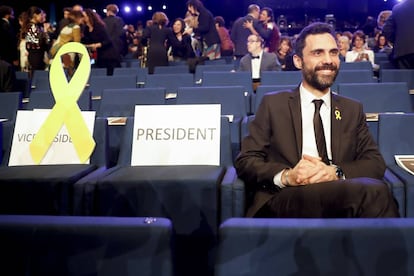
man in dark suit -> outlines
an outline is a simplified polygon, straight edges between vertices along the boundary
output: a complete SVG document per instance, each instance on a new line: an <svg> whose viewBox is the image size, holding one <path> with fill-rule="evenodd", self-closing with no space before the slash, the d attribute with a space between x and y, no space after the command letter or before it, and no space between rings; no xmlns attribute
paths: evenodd
<svg viewBox="0 0 414 276"><path fill-rule="evenodd" d="M16 76L15 71L12 65L5 61L0 59L0 92L10 92L14 90L15 86Z"/></svg>
<svg viewBox="0 0 414 276"><path fill-rule="evenodd" d="M332 93L330 89L338 73L339 63L339 52L331 26L325 23L314 23L304 28L296 40L294 62L296 67L302 69L303 79L299 87L293 90L270 93L264 97L249 128L249 135L244 138L241 151L235 163L239 177L245 181L248 194L253 192L254 196L247 212L247 217L315 217L319 218L342 217L399 217L397 207L386 184L381 181L385 170L385 163L368 129L364 112L361 104L350 99Z"/></svg>
<svg viewBox="0 0 414 276"><path fill-rule="evenodd" d="M239 68L240 71L248 71L252 72L253 91L255 91L258 85L260 85L260 73L264 71L281 71L281 66L275 53L271 53L264 51L264 40L258 35L253 34L248 37L247 42L247 48L249 53L243 56L240 61Z"/></svg>
<svg viewBox="0 0 414 276"><path fill-rule="evenodd" d="M18 46L16 32L15 32L12 20L14 19L14 11L11 7L7 6L0 6L0 35L1 39L0 48L0 58L5 61L16 67L16 69L19 64L19 58L17 44Z"/></svg>
<svg viewBox="0 0 414 276"><path fill-rule="evenodd" d="M234 55L238 60L246 54L248 53L246 43L248 36L253 33L249 29L245 27L245 22L251 22L257 24L260 12L260 7L255 4L251 4L248 8L248 13L246 16L238 18L233 24L230 34L231 34L231 38L235 47Z"/></svg>
<svg viewBox="0 0 414 276"><path fill-rule="evenodd" d="M414 38L412 30L412 26L414 25L414 0L407 0L398 4L393 7L391 16L387 20L383 28L383 32L387 39L394 44L393 53L393 57L396 63L396 66L401 69L414 69Z"/></svg>

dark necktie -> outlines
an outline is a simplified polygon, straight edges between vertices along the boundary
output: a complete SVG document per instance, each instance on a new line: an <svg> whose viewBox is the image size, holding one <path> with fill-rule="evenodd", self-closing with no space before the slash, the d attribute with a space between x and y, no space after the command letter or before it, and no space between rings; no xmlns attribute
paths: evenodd
<svg viewBox="0 0 414 276"><path fill-rule="evenodd" d="M313 119L315 135L316 142L319 155L322 159L323 162L329 165L329 161L327 153L325 136L321 117L320 114L320 110L322 103L323 105L323 100L316 100L316 99L312 101L315 105L315 111Z"/></svg>
<svg viewBox="0 0 414 276"><path fill-rule="evenodd" d="M259 59L261 57L257 56L251 56L252 59Z"/></svg>

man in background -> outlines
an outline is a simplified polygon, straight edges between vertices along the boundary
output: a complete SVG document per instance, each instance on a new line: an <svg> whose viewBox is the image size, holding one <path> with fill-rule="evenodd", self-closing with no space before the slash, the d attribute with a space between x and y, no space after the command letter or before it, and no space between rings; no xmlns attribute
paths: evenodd
<svg viewBox="0 0 414 276"><path fill-rule="evenodd" d="M414 0L405 0L405 1L395 5L392 10L391 16L387 19L385 24L383 27L383 33L389 41L393 43L393 57L397 68L404 69L414 69L414 38L412 30L414 23Z"/></svg>
<svg viewBox="0 0 414 276"><path fill-rule="evenodd" d="M241 58L240 62L239 71L251 71L252 75L253 90L255 91L261 82L261 72L266 71L281 71L281 66L275 53L269 52L264 51L264 40L258 35L253 34L248 37L247 42L247 48L249 53Z"/></svg>

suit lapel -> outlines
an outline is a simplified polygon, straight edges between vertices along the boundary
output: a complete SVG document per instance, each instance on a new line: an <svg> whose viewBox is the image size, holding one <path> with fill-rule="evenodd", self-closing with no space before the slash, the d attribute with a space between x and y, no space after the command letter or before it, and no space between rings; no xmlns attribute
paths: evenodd
<svg viewBox="0 0 414 276"><path fill-rule="evenodd" d="M339 155L340 153L340 148L342 137L341 132L342 134L342 130L341 123L343 118L342 117L342 110L344 109L338 96L332 93L331 100L331 143L332 159L334 164L340 157Z"/></svg>
<svg viewBox="0 0 414 276"><path fill-rule="evenodd" d="M296 145L297 149L297 155L298 159L300 159L302 154L302 143L303 138L302 127L301 110L299 88L296 88L290 97L289 102L289 106L295 134Z"/></svg>

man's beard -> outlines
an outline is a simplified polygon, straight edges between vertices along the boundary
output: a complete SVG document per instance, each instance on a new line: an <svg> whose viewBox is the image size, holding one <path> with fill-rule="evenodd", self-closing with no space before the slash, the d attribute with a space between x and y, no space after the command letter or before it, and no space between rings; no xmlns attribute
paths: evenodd
<svg viewBox="0 0 414 276"><path fill-rule="evenodd" d="M328 88L331 87L335 80L338 74L338 68L336 65L332 64L325 64L321 66L318 66L313 69L308 69L304 63L304 65L303 76L307 83L313 87L320 91L323 91ZM316 73L321 70L330 70L334 71L334 75L320 75Z"/></svg>

